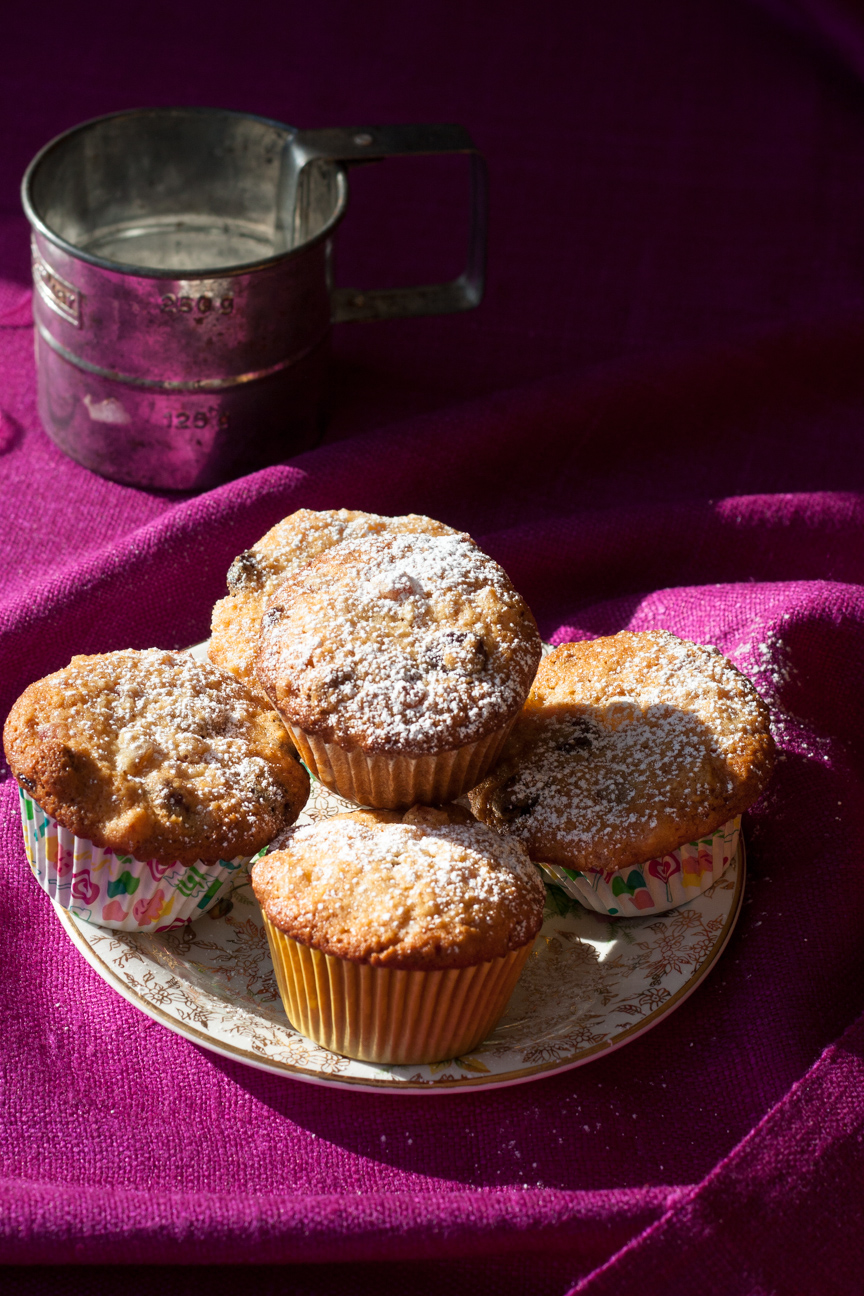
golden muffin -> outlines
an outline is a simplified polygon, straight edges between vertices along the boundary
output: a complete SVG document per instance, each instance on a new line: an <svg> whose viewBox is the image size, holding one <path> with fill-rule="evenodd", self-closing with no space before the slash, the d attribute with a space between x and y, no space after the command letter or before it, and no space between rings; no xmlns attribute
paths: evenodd
<svg viewBox="0 0 864 1296"><path fill-rule="evenodd" d="M192 912L186 901L206 895L215 904L219 878L241 866L297 817L308 796L309 781L277 716L239 681L211 664L198 662L186 654L152 649L73 658L69 666L29 686L12 708L4 729L5 755L22 791L25 835L35 873L55 898L96 921L129 929L176 924Z"/></svg>
<svg viewBox="0 0 864 1296"><path fill-rule="evenodd" d="M283 582L271 598L262 620L256 670L260 684L282 717L310 770L329 787L357 803L387 808L452 801L479 780L493 764L530 687L542 652L534 617L501 568L466 536L416 534L379 536L331 550Z"/></svg>
<svg viewBox="0 0 864 1296"><path fill-rule="evenodd" d="M322 553L344 542L384 533L459 534L444 524L420 515L389 517L346 509L318 511L300 509L275 525L257 543L233 560L227 575L228 595L216 603L213 610L211 636L208 652L212 661L243 680L255 691L261 691L254 670L261 617L271 594L286 577L306 565Z"/></svg>
<svg viewBox="0 0 864 1296"><path fill-rule="evenodd" d="M351 1057L383 1063L414 1064L458 1056L473 1049L493 1027L507 1003L542 922L545 889L523 846L472 820L464 810L414 807L406 814L364 810L291 831L286 847L264 857L252 868L253 887L262 908L283 1004L294 1027L323 1046Z"/></svg>
<svg viewBox="0 0 864 1296"><path fill-rule="evenodd" d="M759 797L770 775L775 757L767 709L750 682L720 653L659 630L561 645L541 662L532 690L493 773L469 795L476 817L524 842L533 859L551 867L555 878L577 882L579 898L612 913L658 911L690 898L712 883L733 856L741 813ZM615 885L614 902L594 904L601 881L607 889Z"/></svg>

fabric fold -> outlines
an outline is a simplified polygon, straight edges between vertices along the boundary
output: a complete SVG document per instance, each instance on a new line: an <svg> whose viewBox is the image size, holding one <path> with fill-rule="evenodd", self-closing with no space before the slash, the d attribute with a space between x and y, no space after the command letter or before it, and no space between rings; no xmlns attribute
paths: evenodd
<svg viewBox="0 0 864 1296"><path fill-rule="evenodd" d="M147 1264L158 1250L160 1264L323 1263L492 1255L529 1249L558 1254L603 1255L661 1216L674 1190L662 1187L590 1193L528 1190L491 1192L455 1191L440 1194L433 1219L424 1194L402 1193L274 1195L264 1198L214 1193L155 1193L144 1190L2 1180L0 1188L0 1264Z"/></svg>
<svg viewBox="0 0 864 1296"><path fill-rule="evenodd" d="M864 1271L864 1107L864 1015L821 1055L819 1061L700 1184L682 1192L661 1218L571 1291L571 1296L640 1296L647 1291L661 1291L668 1296L691 1296L695 1290L708 1296L744 1296L752 1292L792 1293L817 1290L825 1296L853 1291ZM802 1272L811 1275L802 1287Z"/></svg>

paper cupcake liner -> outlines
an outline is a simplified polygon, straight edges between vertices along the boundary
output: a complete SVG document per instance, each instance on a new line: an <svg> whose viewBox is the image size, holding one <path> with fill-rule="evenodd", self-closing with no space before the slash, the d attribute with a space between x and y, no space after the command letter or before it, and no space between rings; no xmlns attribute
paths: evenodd
<svg viewBox="0 0 864 1296"><path fill-rule="evenodd" d="M472 1051L493 1028L503 1012L531 950L533 941L505 956L464 968L409 970L376 967L333 956L296 942L271 924L263 915L278 985L287 1017L299 1032L330 1051L373 1063L400 1065L428 1063L461 1056Z"/></svg>
<svg viewBox="0 0 864 1296"><path fill-rule="evenodd" d="M286 726L310 772L330 789L345 798L363 806L381 809L405 809L417 804L443 804L452 801L481 781L497 761L515 720L515 716L501 728L481 739L454 750L419 756L379 754L367 754L358 748L347 750L297 728L285 719Z"/></svg>
<svg viewBox="0 0 864 1296"><path fill-rule="evenodd" d="M78 837L46 813L22 788L18 787L26 855L34 876L53 901L87 922L119 930L153 932L180 926L201 916L232 888L232 881L253 857L242 856L230 861L163 864L155 860L141 861L130 855L115 852Z"/></svg>
<svg viewBox="0 0 864 1296"><path fill-rule="evenodd" d="M634 917L669 911L691 900L709 888L726 870L737 849L741 819L740 814L726 823L712 835L683 845L675 851L636 867L622 869L606 874L568 869L558 865L536 861L547 879L592 910L613 916Z"/></svg>

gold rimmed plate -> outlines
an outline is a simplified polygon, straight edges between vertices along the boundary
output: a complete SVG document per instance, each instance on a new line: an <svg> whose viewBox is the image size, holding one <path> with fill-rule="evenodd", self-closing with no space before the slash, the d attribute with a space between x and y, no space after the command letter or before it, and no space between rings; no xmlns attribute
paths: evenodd
<svg viewBox="0 0 864 1296"><path fill-rule="evenodd" d="M671 913L616 920L589 911L555 887L548 887L544 923L499 1026L470 1055L427 1065L384 1066L356 1061L328 1052L294 1030L282 1009L261 915L247 875L229 896L191 926L154 934L118 932L88 924L56 905L56 911L72 942L103 980L141 1011L192 1042L246 1064L303 1081L338 1088L432 1094L513 1085L580 1066L626 1044L658 1024L698 987L719 958L734 928L742 903L746 868L743 836L728 869L708 890ZM307 823L357 809L313 779L310 798L297 823ZM206 657L206 642L190 650L195 657Z"/></svg>
<svg viewBox="0 0 864 1296"><path fill-rule="evenodd" d="M725 873L705 892L672 913L629 919L608 919L583 908L554 887L548 887L545 921L501 1022L472 1055L420 1066L384 1066L356 1061L328 1052L296 1032L284 1016L259 908L247 877L212 911L187 927L155 934L117 932L93 926L57 907L58 916L75 946L106 983L143 1012L194 1043L244 1063L300 1080L334 1087L404 1093L441 1093L517 1084L580 1066L625 1044L657 1025L699 986L721 955L739 915L744 890L745 858L743 841ZM299 822L325 818L353 807L317 784Z"/></svg>

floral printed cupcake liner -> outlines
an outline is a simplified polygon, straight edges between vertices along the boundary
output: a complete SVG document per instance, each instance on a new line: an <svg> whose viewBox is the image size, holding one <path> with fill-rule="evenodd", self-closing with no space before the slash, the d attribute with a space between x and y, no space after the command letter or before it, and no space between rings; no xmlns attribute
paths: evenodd
<svg viewBox="0 0 864 1296"><path fill-rule="evenodd" d="M639 917L654 913L663 913L676 908L706 891L725 871L737 850L741 819L739 814L711 835L683 845L675 851L636 867L625 868L608 873L584 872L538 861L539 866L548 880L590 909L600 913L623 917Z"/></svg>
<svg viewBox="0 0 864 1296"><path fill-rule="evenodd" d="M33 875L52 900L84 921L123 931L155 932L181 926L202 916L232 889L234 880L254 857L242 856L229 861L162 864L155 860L141 861L130 855L99 847L62 827L19 786L21 816L26 853Z"/></svg>

